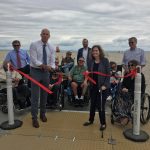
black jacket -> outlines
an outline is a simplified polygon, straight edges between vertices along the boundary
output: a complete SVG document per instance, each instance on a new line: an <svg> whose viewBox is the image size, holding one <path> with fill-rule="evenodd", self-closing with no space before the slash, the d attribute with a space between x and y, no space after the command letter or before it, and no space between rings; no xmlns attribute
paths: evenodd
<svg viewBox="0 0 150 150"><path fill-rule="evenodd" d="M101 59L101 60L98 67L98 72L100 72L109 76L106 76L98 75L98 83L97 83L99 88L104 85L108 90L110 87L110 67L109 62L107 58L105 58ZM93 60L90 65L90 67L89 71L93 71L94 60Z"/></svg>
<svg viewBox="0 0 150 150"><path fill-rule="evenodd" d="M129 92L133 95L134 95L134 88L135 78L133 78L130 76L128 77L123 79L122 84L122 88L127 88ZM141 73L141 93L144 94L145 92L145 77L143 73ZM125 75L127 75L126 73Z"/></svg>
<svg viewBox="0 0 150 150"><path fill-rule="evenodd" d="M87 58L85 58L87 63L87 68L89 71L89 67L92 59L91 56L91 48L88 47L88 51ZM77 59L77 63L79 59L81 57L83 57L83 49L85 48L81 48L78 50Z"/></svg>

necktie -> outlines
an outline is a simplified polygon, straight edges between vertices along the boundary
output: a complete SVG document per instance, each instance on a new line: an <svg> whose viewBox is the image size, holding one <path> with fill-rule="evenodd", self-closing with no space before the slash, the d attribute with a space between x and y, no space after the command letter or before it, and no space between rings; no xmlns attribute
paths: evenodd
<svg viewBox="0 0 150 150"><path fill-rule="evenodd" d="M19 53L19 51L16 51L17 63L17 68L21 68L21 61Z"/></svg>
<svg viewBox="0 0 150 150"><path fill-rule="evenodd" d="M46 48L46 44L44 44L43 47L43 64L47 65L47 57Z"/></svg>

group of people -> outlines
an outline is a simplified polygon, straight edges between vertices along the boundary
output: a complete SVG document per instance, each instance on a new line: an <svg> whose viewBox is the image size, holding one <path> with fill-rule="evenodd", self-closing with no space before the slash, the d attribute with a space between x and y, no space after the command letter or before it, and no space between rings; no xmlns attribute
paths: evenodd
<svg viewBox="0 0 150 150"><path fill-rule="evenodd" d="M84 48L79 49L77 55L77 65L75 65L74 59L71 58L71 53L69 50L66 54L66 58L63 58L61 64L64 71L68 73L68 78L71 82L71 86L75 97L75 99L79 99L77 92L77 87L80 86L83 90L80 99L83 99L87 86L91 87L90 88L91 98L90 109L89 120L82 125L87 126L93 124L94 120L95 114L96 109L98 109L100 122L100 130L104 130L106 128L105 105L108 94L110 87L110 64L108 58L106 58L103 50L100 45L95 45L91 48L89 48L87 39L83 39L82 43ZM30 53L30 58L26 51L24 51L20 48L21 44L20 41L16 40L12 42L13 50L8 53L3 64L6 71L8 62L15 68L20 70L28 74L30 71L30 76L48 88L52 88L50 85L50 73L54 68L58 68L58 61L56 64L55 53L55 49L49 41L50 35L50 31L45 28L40 32L41 39L35 42L31 43L29 51ZM47 122L46 111L47 96L47 92L39 88L35 83L31 82L31 106L32 124L34 128L39 128L38 113L38 101L40 98L40 118L42 122ZM137 41L136 37L129 38L129 42L130 50L125 51L122 63L125 70L125 73L129 73L131 66L141 65L142 67L146 65L145 55L143 50L136 47ZM96 84L89 82L87 78L82 73L86 71L93 72L100 72L108 76L102 76L95 74L90 75L96 82ZM124 86L124 90L130 88L130 86Z"/></svg>

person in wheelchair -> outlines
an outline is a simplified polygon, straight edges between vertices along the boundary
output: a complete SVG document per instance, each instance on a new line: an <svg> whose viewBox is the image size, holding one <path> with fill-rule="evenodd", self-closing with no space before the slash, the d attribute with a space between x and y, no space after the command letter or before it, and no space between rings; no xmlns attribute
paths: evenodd
<svg viewBox="0 0 150 150"><path fill-rule="evenodd" d="M117 67L117 63L113 61L110 61L110 93L108 97L107 98L108 101L111 101L114 93L120 86L120 82L121 78L118 76L121 76L121 71L118 71Z"/></svg>
<svg viewBox="0 0 150 150"><path fill-rule="evenodd" d="M114 123L114 121L121 123L123 125L129 124L128 123L131 118L132 120L132 115L131 108L134 101L134 93L135 77L131 76L127 76L129 77L125 77L122 82L120 91L118 90L119 91L118 95L112 104L112 109L111 122ZM136 69L136 68L139 64L137 60L132 60L128 62L128 66L129 72L125 74L125 76L131 72L132 71ZM145 78L143 73L141 73L141 99L143 94L144 96L145 90Z"/></svg>
<svg viewBox="0 0 150 150"><path fill-rule="evenodd" d="M62 71L67 74L68 72L69 74L69 72L72 68L74 65L74 59L71 57L72 53L71 51L67 51L66 53L66 57L64 58L62 58L61 65Z"/></svg>
<svg viewBox="0 0 150 150"><path fill-rule="evenodd" d="M130 95L132 100L134 100L134 90L135 78L131 76L128 77L123 79L121 87L122 87L122 92L127 93L127 91ZM140 63L136 60L132 60L128 62L128 65L129 73L133 70L137 69L136 68L139 64ZM143 73L141 73L141 97L145 92L145 87L146 89L145 82L145 77ZM125 75L126 76L128 73L125 74Z"/></svg>
<svg viewBox="0 0 150 150"><path fill-rule="evenodd" d="M60 86L61 83L59 81L59 72L60 74L59 60L57 57L55 60L55 69L51 71L50 77L49 88L53 93L52 94L48 94L47 102L47 106L49 106L53 108L56 108L57 105L58 93Z"/></svg>
<svg viewBox="0 0 150 150"><path fill-rule="evenodd" d="M13 81L16 82L12 89L13 95L13 101L15 110L18 110L19 111L24 109L30 106L31 106L31 100L30 102L31 93L30 89L25 83L23 79L18 80L20 79L16 80L18 81ZM1 100L0 105L1 107L3 112L6 113L8 112L7 99L7 88L4 88L0 90L0 102Z"/></svg>
<svg viewBox="0 0 150 150"><path fill-rule="evenodd" d="M73 94L75 98L75 101L84 100L84 96L88 85L87 83L87 79L84 77L83 72L85 72L87 69L84 64L85 62L85 61L84 57L80 57L76 66L74 66L71 70L68 78L71 82L71 87L73 91ZM82 90L81 96L79 98L78 92L78 88L81 88Z"/></svg>

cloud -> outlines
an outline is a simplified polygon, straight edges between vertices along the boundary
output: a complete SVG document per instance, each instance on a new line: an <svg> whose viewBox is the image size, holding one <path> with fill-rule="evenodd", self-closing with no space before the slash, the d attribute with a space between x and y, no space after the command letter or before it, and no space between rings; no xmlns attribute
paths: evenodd
<svg viewBox="0 0 150 150"><path fill-rule="evenodd" d="M78 50L82 45L82 38L88 38L91 47L94 43L99 43L107 50L116 50L120 49L123 50L129 47L128 46L127 39L132 36L136 36L139 40L138 41L139 46L144 48L145 50L149 50L150 44L150 33L149 29L150 19L149 15L150 13L150 1L132 0L133 1L127 0L124 2L117 0L104 0L106 1L98 0L78 0L74 1L66 0L31 0L33 1L25 0L1 0L0 7L1 20L0 23L0 49L6 48L11 50L11 41L17 39L21 41L23 48L28 49L32 41L40 39L40 32L42 28L49 28L51 32L51 42L55 45L60 45L64 49L68 50L73 49Z"/></svg>

